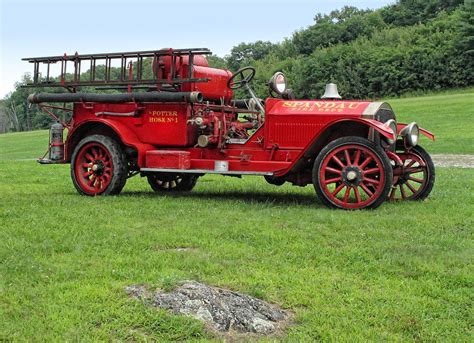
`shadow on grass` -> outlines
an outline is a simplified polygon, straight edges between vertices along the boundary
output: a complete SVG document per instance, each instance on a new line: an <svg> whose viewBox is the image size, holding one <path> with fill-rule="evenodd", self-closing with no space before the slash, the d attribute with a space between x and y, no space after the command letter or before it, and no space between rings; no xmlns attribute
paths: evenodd
<svg viewBox="0 0 474 343"><path fill-rule="evenodd" d="M323 206L317 202L316 195L294 194L285 193L241 191L237 192L226 191L220 192L205 191L201 192L185 192L163 193L158 193L142 191L121 192L121 196L133 197L137 196L149 198L161 197L165 196L170 198L179 199L220 200L221 201L238 202L252 204L259 203L263 204L284 205L297 205L318 208Z"/></svg>

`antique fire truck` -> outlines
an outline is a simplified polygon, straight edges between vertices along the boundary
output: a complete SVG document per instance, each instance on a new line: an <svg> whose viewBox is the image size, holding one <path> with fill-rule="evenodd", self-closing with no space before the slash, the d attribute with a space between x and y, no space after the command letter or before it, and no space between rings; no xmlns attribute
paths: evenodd
<svg viewBox="0 0 474 343"><path fill-rule="evenodd" d="M62 87L69 91L30 94L28 101L39 106L58 122L51 127L49 154L37 161L44 164L70 163L73 184L79 193L90 196L119 194L128 178L138 174L146 178L155 192L191 191L199 177L209 173L232 176L259 175L272 185L290 184L301 186L312 184L320 201L330 207L346 209L376 208L387 199L418 200L426 198L434 187L435 171L431 158L418 143L420 133L434 140L434 135L414 123L404 124L398 122L392 109L387 103L366 101L342 101L334 84L329 84L321 100L296 100L287 86L284 73L278 72L269 80L270 97L263 101L257 98L250 85L255 73L255 68L245 67L233 74L229 71L210 67L206 57L211 52L207 49L163 49L154 51L55 56L23 59L34 65L33 79L27 87ZM233 90L244 88L249 94L249 99L233 99ZM58 111L71 111L69 120L61 120ZM60 68L60 77L51 77L53 67ZM67 139L63 142L63 129L67 129Z"/></svg>

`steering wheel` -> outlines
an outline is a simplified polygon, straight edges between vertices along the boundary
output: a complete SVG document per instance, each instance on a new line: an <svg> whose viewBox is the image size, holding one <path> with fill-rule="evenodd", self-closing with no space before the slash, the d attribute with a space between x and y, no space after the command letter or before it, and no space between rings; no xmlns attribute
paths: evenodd
<svg viewBox="0 0 474 343"><path fill-rule="evenodd" d="M251 67L252 66L248 66L238 70L238 71L231 76L227 83L228 88L233 89L237 89L241 88L250 82L254 77L256 72L255 68ZM236 82L235 80L240 76L240 77Z"/></svg>

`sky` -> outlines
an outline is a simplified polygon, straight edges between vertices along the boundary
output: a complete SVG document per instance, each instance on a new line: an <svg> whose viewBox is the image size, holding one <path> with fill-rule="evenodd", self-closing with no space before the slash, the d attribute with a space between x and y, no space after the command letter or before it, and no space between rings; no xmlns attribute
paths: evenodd
<svg viewBox="0 0 474 343"><path fill-rule="evenodd" d="M396 0L312 0L159 0L91 0L75 1L53 0L0 0L0 99L13 90L15 82L19 81L24 73L32 71L32 66L20 59L25 57L54 56L79 52L79 54L94 53L151 50L156 50L167 47L177 48L208 47L214 54L222 57L229 53L232 47L242 42L251 42L259 40L278 42L287 37L291 37L292 33L313 24L313 19L316 13L328 13L332 10L348 5L364 8L378 8L394 2Z"/></svg>

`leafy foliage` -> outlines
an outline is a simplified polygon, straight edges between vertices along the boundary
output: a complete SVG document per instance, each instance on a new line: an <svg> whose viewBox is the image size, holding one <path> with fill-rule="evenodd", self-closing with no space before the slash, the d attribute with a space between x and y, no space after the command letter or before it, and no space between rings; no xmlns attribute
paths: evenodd
<svg viewBox="0 0 474 343"><path fill-rule="evenodd" d="M351 42L359 37L364 36L370 37L372 34L386 26L380 14L380 13L367 10L360 10L354 7L347 6L340 10L333 11L328 15L317 14L314 19L315 24L304 30L295 33L293 37L293 41L298 52L304 55L309 55L317 49L331 46L335 44Z"/></svg>
<svg viewBox="0 0 474 343"><path fill-rule="evenodd" d="M318 97L324 89L324 84L330 81L338 84L341 94L346 98L360 98L390 96L418 90L433 90L467 86L472 84L472 73L465 67L471 63L469 57L458 43L462 36L458 23L463 20L461 11L457 11L450 15L442 12L434 21L405 28L388 28L374 34L372 38L362 37L348 44L340 44L336 46L318 50L298 63L296 78L301 81L296 84L297 95L304 97Z"/></svg>
<svg viewBox="0 0 474 343"><path fill-rule="evenodd" d="M252 61L257 61L262 59L271 53L275 49L276 45L268 41L258 41L254 43L242 43L232 48L230 55L226 59L227 65L230 69L235 71L243 65L245 65Z"/></svg>

